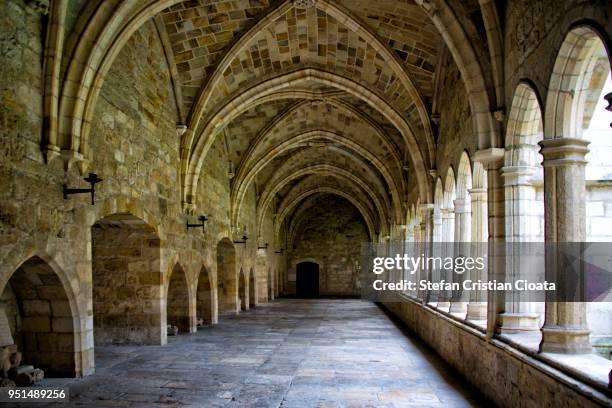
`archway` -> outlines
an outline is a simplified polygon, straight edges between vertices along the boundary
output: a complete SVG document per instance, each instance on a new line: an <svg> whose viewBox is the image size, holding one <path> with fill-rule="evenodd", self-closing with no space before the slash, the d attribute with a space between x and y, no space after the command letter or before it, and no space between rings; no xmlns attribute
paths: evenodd
<svg viewBox="0 0 612 408"><path fill-rule="evenodd" d="M608 210L612 202L612 189L610 185L612 174L610 127L612 116L606 109L612 97L612 86L609 49L601 38L606 38L593 27L582 25L572 29L565 37L560 47L549 83L545 117L544 139L541 143L545 170L546 240L560 242L610 242L612 215ZM555 305L547 304L545 323L542 329L541 351L572 353L590 352L593 344L599 353L609 357L612 349L612 309L607 302L586 303L582 302L564 303ZM560 278L564 276L564 265L547 265L546 278ZM585 267L587 271L598 262L587 259ZM564 229L565 224L573 227Z"/></svg>
<svg viewBox="0 0 612 408"><path fill-rule="evenodd" d="M319 265L314 262L301 262L296 265L296 293L298 297L310 298L319 297Z"/></svg>
<svg viewBox="0 0 612 408"><path fill-rule="evenodd" d="M242 267L239 274L239 292L240 310L248 310L249 306L248 287L245 274Z"/></svg>
<svg viewBox="0 0 612 408"><path fill-rule="evenodd" d="M126 213L109 215L92 225L92 282L93 292L94 338L96 345L115 344L162 344L162 315L163 283L160 268L160 238L152 227L141 219Z"/></svg>
<svg viewBox="0 0 612 408"><path fill-rule="evenodd" d="M233 243L229 239L225 238L217 244L217 265L218 287L218 306L219 314L228 313L235 313L239 311L238 298L238 279L236 267L236 255Z"/></svg>
<svg viewBox="0 0 612 408"><path fill-rule="evenodd" d="M506 136L504 166L502 170L506 200L505 218L506 241L514 244L512 248L544 241L544 191L542 157L538 152L539 148L538 143L543 139L543 122L537 95L534 89L527 83L520 83L516 88L509 114ZM526 301L525 296L517 291L505 294L506 300L505 312L501 316L501 325L500 332L505 335L528 334L530 337L516 336L518 342L526 340L536 344L544 314L544 303ZM534 280L538 278L537 272L544 270L544 259L534 259L531 265L521 262L521 255L506 257L506 276L510 277Z"/></svg>
<svg viewBox="0 0 612 408"><path fill-rule="evenodd" d="M214 324L213 316L214 310L212 285L208 270L203 266L201 269L198 280L196 301L197 307L196 316L202 319L205 324Z"/></svg>
<svg viewBox="0 0 612 408"><path fill-rule="evenodd" d="M251 268L249 274L249 301L250 307L254 307L258 304L256 295L257 291L255 275L255 272L253 268Z"/></svg>
<svg viewBox="0 0 612 408"><path fill-rule="evenodd" d="M189 292L186 274L180 265L176 264L172 270L168 285L167 294L167 321L168 325L176 326L180 332L191 332L191 322L189 310Z"/></svg>
<svg viewBox="0 0 612 408"><path fill-rule="evenodd" d="M74 320L73 313L66 290L55 271L40 258L35 256L23 263L13 274L2 292L0 300L0 325L3 329L0 333L0 346L17 345L17 350L22 353L22 363L43 369L46 377L74 377L76 373Z"/></svg>

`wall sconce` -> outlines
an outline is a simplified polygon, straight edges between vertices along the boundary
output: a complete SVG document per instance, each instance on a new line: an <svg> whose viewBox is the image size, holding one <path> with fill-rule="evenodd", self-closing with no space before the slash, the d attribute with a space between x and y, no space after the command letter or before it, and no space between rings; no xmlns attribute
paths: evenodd
<svg viewBox="0 0 612 408"><path fill-rule="evenodd" d="M259 247L258 245L258 249L262 249L267 250L269 245L268 243L265 243L263 247Z"/></svg>
<svg viewBox="0 0 612 408"><path fill-rule="evenodd" d="M249 238L245 235L243 236L241 241L238 241L234 240L233 242L236 244L244 244L246 248L246 244L248 239Z"/></svg>
<svg viewBox="0 0 612 408"><path fill-rule="evenodd" d="M188 231L191 227L192 228L202 227L203 233L206 223L206 221L209 219L204 215L200 215L198 218L198 220L202 223L198 224L193 224L189 223L189 221L187 218L186 227Z"/></svg>
<svg viewBox="0 0 612 408"><path fill-rule="evenodd" d="M91 193L91 204L94 205L95 189L95 184L96 184L102 181L95 173L89 173L88 177L84 178L84 180L91 184L91 188L69 188L65 183L63 186L63 195L64 199L68 199L68 195L77 194L87 193Z"/></svg>

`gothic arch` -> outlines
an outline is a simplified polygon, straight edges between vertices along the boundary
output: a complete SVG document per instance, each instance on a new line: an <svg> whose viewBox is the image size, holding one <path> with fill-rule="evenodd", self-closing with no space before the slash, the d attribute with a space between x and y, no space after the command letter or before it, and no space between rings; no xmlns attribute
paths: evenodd
<svg viewBox="0 0 612 408"><path fill-rule="evenodd" d="M376 94L365 87L347 78L315 68L304 68L284 74L265 80L241 93L240 98L227 103L219 107L204 127L198 138L192 141L193 136L192 132L186 132L183 141L183 151L185 155L181 161L189 167L183 169L185 182L184 197L185 203L192 203L197 187L202 166L207 153L215 138L216 131L224 126L241 113L254 101L288 87L297 85L302 82L314 82L341 89L363 100L386 117L402 134L407 144L409 151L414 152L412 159L419 187L419 194L423 197L427 197L429 188L426 177L426 164L421 156L416 152L420 151L416 140L406 121L399 113Z"/></svg>
<svg viewBox="0 0 612 408"><path fill-rule="evenodd" d="M254 163L244 176L244 182L239 179L235 182L239 190L244 183L244 187L236 193L235 213L233 215L233 225L236 225L247 186L260 170L273 160L277 156L298 146L305 144L309 141L317 139L323 139L347 147L352 151L374 165L375 168L381 173L389 188L392 199L394 213L398 220L401 216L401 208L399 208L401 190L401 186L397 184L390 170L376 155L372 153L366 148L357 143L352 141L345 135L323 130L312 130L292 136L282 143L269 149L266 154Z"/></svg>
<svg viewBox="0 0 612 408"><path fill-rule="evenodd" d="M280 234L280 227L287 216L293 209L307 198L316 194L327 193L337 195L344 198L355 206L359 211L366 222L371 240L377 235L376 232L375 225L368 209L356 198L334 187L323 186L303 192L298 195L289 202L279 208L277 218L277 222L275 226L275 238L279 240Z"/></svg>
<svg viewBox="0 0 612 408"><path fill-rule="evenodd" d="M592 84L594 70L596 63L599 59L606 59L610 67L610 55L607 50L601 34L591 26L585 25L579 25L569 31L560 47L551 76L547 94L544 127L544 139L565 138L581 139L583 130L591 115L594 107L588 102L593 99L592 93L595 89L599 90L603 84Z"/></svg>
<svg viewBox="0 0 612 408"><path fill-rule="evenodd" d="M258 203L258 231L262 231L263 223L263 216L271 202L272 198L277 191L289 182L304 175L324 172L337 177L348 180L349 182L357 185L364 190L375 203L376 208L378 208L379 213L386 214L386 207L377 197L374 191L362 180L349 171L339 167L328 164L312 164L288 175L282 175L279 180L269 184L267 189L263 192ZM387 218L381 219L381 227Z"/></svg>

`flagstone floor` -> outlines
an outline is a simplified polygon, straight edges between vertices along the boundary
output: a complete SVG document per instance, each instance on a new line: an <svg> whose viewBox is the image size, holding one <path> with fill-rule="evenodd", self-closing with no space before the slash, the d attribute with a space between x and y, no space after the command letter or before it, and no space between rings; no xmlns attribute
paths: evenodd
<svg viewBox="0 0 612 408"><path fill-rule="evenodd" d="M382 309L372 303L358 300L321 299L314 300L282 299L234 316L221 317L219 326L201 328L197 334L187 334L169 338L167 346L99 347L96 353L96 374L82 379L47 379L42 386L66 386L70 387L71 403L46 406L130 407L168 407L188 405L198 407L280 407L284 408L323 407L445 407L492 406L421 342L397 326Z"/></svg>

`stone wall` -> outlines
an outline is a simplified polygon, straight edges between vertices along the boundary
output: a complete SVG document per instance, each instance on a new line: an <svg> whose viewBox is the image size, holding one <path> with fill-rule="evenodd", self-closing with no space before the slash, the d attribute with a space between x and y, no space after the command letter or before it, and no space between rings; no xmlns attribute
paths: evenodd
<svg viewBox="0 0 612 408"><path fill-rule="evenodd" d="M579 382L562 375L548 365L518 351L497 340L487 341L483 333L478 332L453 320L430 308L418 304L411 300L405 300L401 302L386 303L385 307L401 320L449 363L455 369L489 398L501 407L514 407L518 406L535 407L555 406L562 407L596 407L605 405L606 397L597 391Z"/></svg>
<svg viewBox="0 0 612 408"><path fill-rule="evenodd" d="M295 286L295 272L296 264L303 261L312 261L319 264L319 295L359 295L357 264L361 258L361 244L369 240L367 230L359 211L344 199L329 195L318 197L305 218L308 218L296 232L293 244L293 248L289 249L287 255L289 276L287 280Z"/></svg>
<svg viewBox="0 0 612 408"><path fill-rule="evenodd" d="M569 30L578 23L589 22L608 33L612 33L612 19L610 19L609 6L606 1L561 0L563 1L545 0L536 2L527 0L517 0L506 3L505 11L500 12L500 18L505 21L504 44L505 102L507 107L511 106L512 98L519 82L526 79L535 87L543 108L546 104L547 92L550 78L559 48Z"/></svg>
<svg viewBox="0 0 612 408"><path fill-rule="evenodd" d="M95 224L92 229L92 276L94 337L96 345L113 344L159 344L161 340L161 314L163 277L160 269L160 241L152 228L132 217L109 217Z"/></svg>
<svg viewBox="0 0 612 408"><path fill-rule="evenodd" d="M443 184L448 173L448 169L452 166L456 174L459 161L462 153L466 150L471 153L477 150L478 142L474 134L472 119L465 86L458 68L448 51L442 54L443 59L438 67L441 71L439 87L440 93L438 98L439 114L439 122L437 146L436 168Z"/></svg>
<svg viewBox="0 0 612 408"><path fill-rule="evenodd" d="M76 195L63 199L62 186L87 187L75 165L66 170L61 159L45 163L43 155L42 80L43 18L22 1L0 0L0 24L0 152L3 158L0 162L0 289L4 289L9 279L24 261L35 255L43 259L60 279L67 299L74 304L71 313L75 317L73 357L76 375L86 375L94 371L93 349L95 336L93 329L92 228L96 222L110 216L127 214L150 227L159 238L159 261L154 270L161 275L159 304L152 307L158 314L158 345L166 342L165 326L167 319L165 291L169 284L170 271L178 263L184 266L190 296L195 296L198 279L203 266L209 271L211 298L216 299L217 285L216 244L224 237L232 238L229 229L229 182L227 163L220 149L210 151L200 187L198 211L212 216L206 228L186 231L186 220L195 221L196 214L188 217L183 213L180 193L179 138L176 131L177 109L165 56L154 24L150 20L136 32L117 56L102 85L91 125L89 171L97 173L104 181L96 186L96 204L92 207L89 196ZM255 264L254 239L240 256L249 268ZM191 331L195 324L196 300L191 298L189 308ZM265 299L266 273L260 269L259 274L261 297ZM254 194L244 203L247 211L254 211ZM216 322L217 310L214 301L209 320ZM151 308L144 299L138 307ZM135 256L128 264L140 265ZM80 2L71 5L81 9Z"/></svg>

